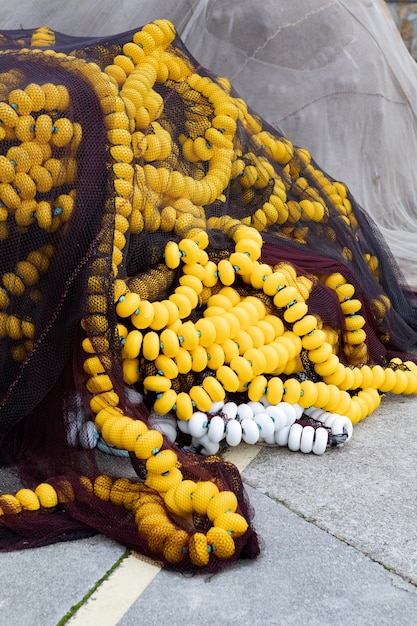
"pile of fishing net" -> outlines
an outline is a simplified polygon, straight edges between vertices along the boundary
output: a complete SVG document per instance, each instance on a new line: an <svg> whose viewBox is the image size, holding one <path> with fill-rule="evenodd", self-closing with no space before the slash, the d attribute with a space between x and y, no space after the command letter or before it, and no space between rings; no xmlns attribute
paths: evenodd
<svg viewBox="0 0 417 626"><path fill-rule="evenodd" d="M204 67L227 77L248 105L295 144L307 147L321 167L335 179L344 181L357 201L374 220L403 272L399 279L415 290L417 286L417 250L415 243L417 232L415 157L417 150L417 64L407 49L389 10L399 4L382 0L282 0L209 0L120 0L116 12L113 0L55 0L53 6L46 0L26 0L18 6L9 2L1 12L3 29L33 28L45 23L69 35L97 37L126 31L136 24L143 24L161 16L172 21L186 46Z"/></svg>
<svg viewBox="0 0 417 626"><path fill-rule="evenodd" d="M0 343L0 453L2 464L17 469L23 488L0 496L0 547L6 551L100 532L177 570L216 571L237 558L253 558L260 552L250 507L237 469L216 455L225 445L262 444L321 454L330 446L349 441L353 426L377 408L384 393L417 394L415 300L398 285L398 270L380 233L343 184L326 175L305 148L297 147L256 115L234 91L227 79L215 76L192 58L168 21L158 20L139 29L103 39L78 39L46 29L2 32L0 40Z"/></svg>

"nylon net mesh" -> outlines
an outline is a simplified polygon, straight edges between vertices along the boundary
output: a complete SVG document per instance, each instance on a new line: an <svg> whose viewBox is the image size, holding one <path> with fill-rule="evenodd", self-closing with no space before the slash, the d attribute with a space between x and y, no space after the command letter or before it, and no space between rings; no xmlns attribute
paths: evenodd
<svg viewBox="0 0 417 626"><path fill-rule="evenodd" d="M226 400L323 409L357 423L377 407L383 394L417 392L415 356L416 323L414 298L399 286L400 273L376 227L359 207L346 186L325 174L308 152L274 130L245 104L228 82L200 66L177 37L170 21L158 20L142 28L107 38L81 40L44 29L4 32L0 39L0 308L0 451L2 463L17 469L23 487L15 494L0 495L0 547L6 551L100 532L171 567L191 571L215 571L237 558L253 558L260 552L251 512L238 470L212 452L208 425ZM187 426L196 412L205 416L205 436L197 447ZM240 420L227 423L231 433Z"/></svg>

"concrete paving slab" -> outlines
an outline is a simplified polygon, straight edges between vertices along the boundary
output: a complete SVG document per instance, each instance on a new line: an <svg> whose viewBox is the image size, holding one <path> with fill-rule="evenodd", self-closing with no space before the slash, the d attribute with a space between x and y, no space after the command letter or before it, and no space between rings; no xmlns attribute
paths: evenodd
<svg viewBox="0 0 417 626"><path fill-rule="evenodd" d="M161 571L131 608L118 623L118 626L135 626L139 624L157 624L161 626L216 626L220 624L263 625L293 625L308 624L312 626L352 626L400 624L405 626L417 623L417 590L362 554L259 492L249 488L249 495L256 511L255 524L264 542L264 549L259 559L249 562L240 562L220 574L208 578L199 576L189 577L169 572Z"/></svg>
<svg viewBox="0 0 417 626"><path fill-rule="evenodd" d="M56 626L72 607L82 600L85 596L125 552L125 548L114 542L101 536L11 553L0 553L0 626Z"/></svg>
<svg viewBox="0 0 417 626"><path fill-rule="evenodd" d="M263 449L256 461L247 467L244 473L245 481L277 501L282 502L317 525L354 546L364 553L417 584L417 527L415 517L417 501L417 481L415 445L417 402L416 398L401 396L386 396L376 412L354 428L353 437L344 448L328 450L323 456L295 454L287 449Z"/></svg>

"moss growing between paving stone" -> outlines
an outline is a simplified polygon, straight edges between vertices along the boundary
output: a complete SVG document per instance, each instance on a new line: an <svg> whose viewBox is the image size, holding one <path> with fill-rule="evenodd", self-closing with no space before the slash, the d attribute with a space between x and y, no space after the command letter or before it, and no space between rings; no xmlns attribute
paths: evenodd
<svg viewBox="0 0 417 626"><path fill-rule="evenodd" d="M126 551L114 564L97 582L77 604L73 605L64 617L58 622L57 626L62 626L68 622L70 618L74 616L74 615L79 609L92 595L101 585L104 581L108 579L111 574L119 567L122 562L130 553L129 551Z"/></svg>

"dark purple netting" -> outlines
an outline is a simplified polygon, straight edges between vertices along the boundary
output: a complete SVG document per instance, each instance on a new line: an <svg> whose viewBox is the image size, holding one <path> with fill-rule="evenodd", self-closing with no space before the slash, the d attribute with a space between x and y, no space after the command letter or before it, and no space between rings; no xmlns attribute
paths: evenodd
<svg viewBox="0 0 417 626"><path fill-rule="evenodd" d="M114 37L83 40L55 33L45 49L30 48L37 31L8 31L0 37L0 129L7 127L0 143L3 170L0 174L1 225L0 264L3 286L0 325L0 455L3 465L15 468L24 487L33 490L39 483L48 482L59 496L58 510L16 511L0 497L0 550L20 549L100 532L143 554L161 559L166 567L195 571L217 571L236 558L255 558L260 548L251 522L253 514L237 469L217 456L202 456L165 437L163 448L175 451L184 481L211 481L222 491L231 491L237 496L238 511L248 522L248 530L234 539L235 553L225 560L212 553L201 567L187 554L177 563L166 558L161 518L155 521L155 530L140 531L140 514L120 496L106 497L90 486L104 475L114 484L121 476L128 480L126 491L162 510L178 531L205 534L212 524L204 514L182 519L164 502L164 498L145 484L146 464L131 451L122 458L70 443L71 426L94 422L90 373L85 369L86 353L82 342L89 339L118 400L121 414L149 424L156 393L144 390L143 376L159 374L152 360L141 357L139 378L132 384L126 378L120 331L121 319L116 313L120 283L144 300L165 302L178 286L182 269L167 267L165 253L167 242L180 242L196 225L208 233L207 257L216 263L233 253L236 224L247 224L263 234L262 262L274 266L285 263L312 283L306 304L322 325L340 336L337 354L346 367L368 364L389 367L392 357L414 362L417 324L415 298L399 285L399 271L376 227L349 194L333 197L325 187L334 183L313 160L248 110L239 117L233 140L233 162L242 162L242 171L269 166L266 183L243 186L240 175L229 176L218 194L207 202L177 211L173 225L167 226L164 210L171 207L166 196L140 180L141 172L174 172L199 182L209 172L209 160L185 158L184 141L203 137L215 116L215 106L180 75L184 67L224 92L224 101L242 102L227 84L197 64L177 36L166 49L166 74L160 73L151 91L155 102L163 103L163 115L154 112L146 126L140 119L133 87L121 98L125 79L112 61L125 54L127 68L132 61L123 46L135 39L138 29ZM325 285L325 277L339 272L354 288L366 322L365 361L349 360L344 333L345 318L334 290ZM133 149L131 195L124 196L119 158L113 156L113 146L125 147L160 131L160 127L171 135L171 153L152 160ZM260 223L278 180L285 192L287 217ZM59 120L69 120L74 137L64 145L54 143L55 125L48 140L41 134L42 115L59 128ZM177 394L188 392L192 386L202 386L207 369L177 375L171 385ZM281 164L259 140L260 128L272 140L282 139L292 155ZM11 113L9 96L15 90L31 94L32 110L18 114L19 125ZM68 97L37 108L34 84L55 95L57 86L66 88ZM316 220L299 212L301 200L318 200L324 215ZM127 121L119 144L110 133L111 125L121 112ZM258 296L260 292L237 275L234 286L241 294ZM195 322L203 316L207 302L202 296L187 318ZM6 176L10 165L27 176L17 179L28 185L28 191ZM51 174L53 186L42 188L36 162ZM283 317L269 296L261 295L273 315ZM112 110L110 103L116 95L125 108ZM216 226L224 216L236 221L229 227ZM144 397L139 404L132 397L132 391ZM125 212L124 201L133 205L132 213ZM44 217L45 206L56 212ZM38 280L30 280L35 266ZM115 257L116 241L122 254ZM71 212L63 210L73 201ZM305 371L313 373L311 362Z"/></svg>

